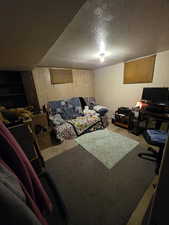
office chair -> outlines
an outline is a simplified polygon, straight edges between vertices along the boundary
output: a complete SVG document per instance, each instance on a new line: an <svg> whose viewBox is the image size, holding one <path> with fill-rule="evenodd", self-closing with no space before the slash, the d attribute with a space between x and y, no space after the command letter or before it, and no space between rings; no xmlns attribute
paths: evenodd
<svg viewBox="0 0 169 225"><path fill-rule="evenodd" d="M138 155L140 158L156 162L156 166L155 173L158 174L162 158L164 148L165 144L165 142L168 136L168 132L160 130L150 129L148 129L144 131L143 136L147 143L151 145L159 147L159 150L157 151L150 147L147 150L151 152L152 153L148 153L142 152L144 153L139 153Z"/></svg>

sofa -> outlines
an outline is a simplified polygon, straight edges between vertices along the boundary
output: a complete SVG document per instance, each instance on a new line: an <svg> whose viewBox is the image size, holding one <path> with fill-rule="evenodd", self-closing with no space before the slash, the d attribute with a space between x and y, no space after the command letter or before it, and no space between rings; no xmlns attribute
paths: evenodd
<svg viewBox="0 0 169 225"><path fill-rule="evenodd" d="M107 126L107 118L106 114L109 110L105 107L101 107L100 112L96 110L93 109L98 106L95 101L96 100L92 97L85 98L79 97L69 98L71 99L52 101L48 102L47 108L49 116L50 123L51 123L54 131L55 131L57 138L61 140L62 141L65 139L71 139L79 136L85 133L94 131L100 129L102 129Z"/></svg>

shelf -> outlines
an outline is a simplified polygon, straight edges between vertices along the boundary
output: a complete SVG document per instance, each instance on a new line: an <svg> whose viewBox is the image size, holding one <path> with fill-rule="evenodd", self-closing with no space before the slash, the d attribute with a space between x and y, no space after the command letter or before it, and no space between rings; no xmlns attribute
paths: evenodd
<svg viewBox="0 0 169 225"><path fill-rule="evenodd" d="M121 127L128 129L128 124L123 123L119 122L116 121L114 124Z"/></svg>
<svg viewBox="0 0 169 225"><path fill-rule="evenodd" d="M25 94L24 86L23 84L22 75L20 71L0 71L0 77L1 75L0 84L0 105L2 105L7 108L12 108L21 107L27 105L27 100Z"/></svg>

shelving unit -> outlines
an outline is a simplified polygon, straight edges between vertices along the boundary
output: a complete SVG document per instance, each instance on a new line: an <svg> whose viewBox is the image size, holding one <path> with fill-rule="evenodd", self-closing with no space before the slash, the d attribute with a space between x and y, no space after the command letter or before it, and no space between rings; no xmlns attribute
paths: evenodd
<svg viewBox="0 0 169 225"><path fill-rule="evenodd" d="M125 115L125 114L118 113L118 111L116 111L115 114L115 119L114 124L123 128L124 128L128 129L129 127L129 115Z"/></svg>
<svg viewBox="0 0 169 225"><path fill-rule="evenodd" d="M20 71L0 71L0 105L8 108L15 107L23 107L27 105L27 102L24 89L21 73Z"/></svg>

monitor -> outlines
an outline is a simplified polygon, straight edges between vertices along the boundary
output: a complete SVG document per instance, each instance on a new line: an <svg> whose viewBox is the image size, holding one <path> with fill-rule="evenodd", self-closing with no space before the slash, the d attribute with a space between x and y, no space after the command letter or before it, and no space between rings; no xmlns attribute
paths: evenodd
<svg viewBox="0 0 169 225"><path fill-rule="evenodd" d="M151 102L152 103L160 103L158 104L163 103L161 104L165 103L164 104L169 102L169 88L144 88L143 91L142 96L142 100L147 100Z"/></svg>

